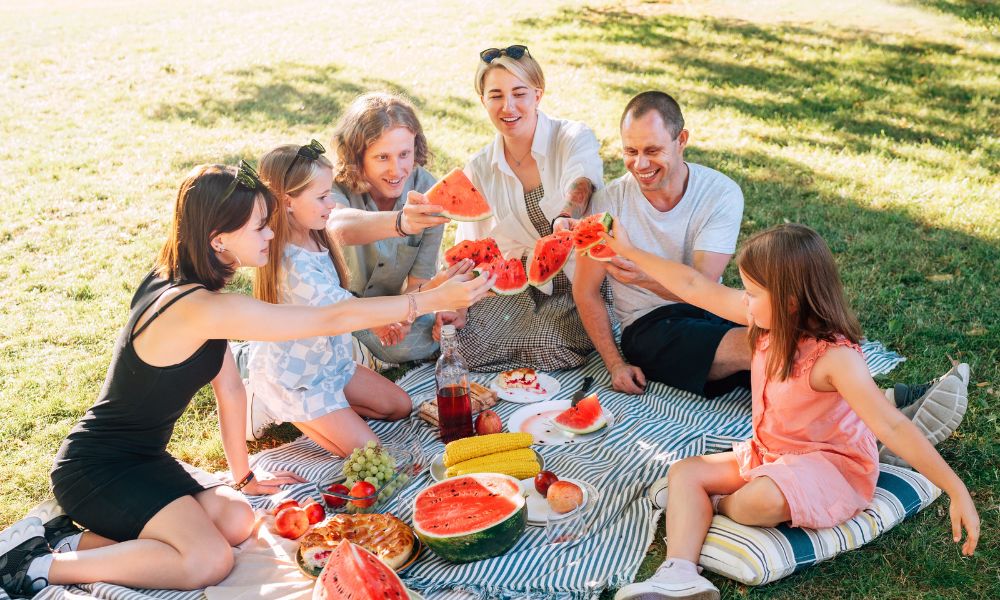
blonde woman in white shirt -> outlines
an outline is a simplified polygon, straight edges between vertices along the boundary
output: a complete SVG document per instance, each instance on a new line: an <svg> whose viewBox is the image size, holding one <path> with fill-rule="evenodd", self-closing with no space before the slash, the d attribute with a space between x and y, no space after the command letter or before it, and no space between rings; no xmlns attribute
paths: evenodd
<svg viewBox="0 0 1000 600"><path fill-rule="evenodd" d="M586 212L593 191L602 187L603 165L598 153L600 145L591 129L582 123L548 117L538 109L546 87L542 70L523 44L500 49L492 48L482 51L474 87L497 133L493 142L472 157L464 171L492 205L494 216L486 221L458 224L456 241L494 237L505 257L527 257L540 237L570 226ZM487 299L466 315L451 313L439 315L437 324L452 322L461 329L459 336L462 355L474 370L491 371L527 366L548 370L580 366L593 348L576 311L567 274L562 274L541 290L530 287L525 293ZM572 263L566 267L571 277Z"/></svg>

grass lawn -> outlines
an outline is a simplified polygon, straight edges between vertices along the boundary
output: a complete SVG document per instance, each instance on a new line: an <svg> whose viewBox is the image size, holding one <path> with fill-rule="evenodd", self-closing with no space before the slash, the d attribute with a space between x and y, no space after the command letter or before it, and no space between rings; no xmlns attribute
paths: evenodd
<svg viewBox="0 0 1000 600"><path fill-rule="evenodd" d="M335 120L354 95L377 88L403 92L417 104L434 153L430 168L438 174L460 165L493 134L471 86L479 49L525 42L546 70L548 85L542 108L556 116L586 121L599 136L608 179L622 174L617 128L621 108L632 94L653 87L679 98L692 136L687 159L719 169L739 182L747 198L742 237L784 220L810 224L824 235L837 256L850 297L867 333L908 357L892 379L925 380L946 370L948 353L973 365L969 411L961 430L941 446L941 452L970 486L984 522L978 555L964 560L950 539L946 499L866 547L759 590L714 578L726 597L999 598L1000 429L996 407L1000 393L1000 158L998 88L1000 77L1000 8L987 0L708 1L695 3L615 2L605 6L570 2L389 2L378 3L226 3L101 1L0 4L0 184L3 217L0 222L0 404L5 412L0 424L0 527L6 527L47 496L49 464L62 439L99 391L132 292L149 268L165 232L178 184L192 165L258 156L279 143L329 140ZM210 469L225 467L213 399L205 389L178 424L170 450L183 459ZM639 577L647 576L662 558L663 546L653 546Z"/></svg>

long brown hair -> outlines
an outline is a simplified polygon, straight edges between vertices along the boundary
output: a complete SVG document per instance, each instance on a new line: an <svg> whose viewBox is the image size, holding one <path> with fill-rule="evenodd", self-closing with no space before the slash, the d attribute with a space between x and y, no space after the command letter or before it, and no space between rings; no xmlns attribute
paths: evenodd
<svg viewBox="0 0 1000 600"><path fill-rule="evenodd" d="M334 178L335 182L343 185L355 193L365 193L371 188L364 177L364 153L384 132L397 127L404 127L414 135L414 163L419 166L426 165L429 155L429 147L421 125L411 103L401 96L383 92L371 92L358 97L343 114L335 127L332 143L333 150L337 157Z"/></svg>
<svg viewBox="0 0 1000 600"><path fill-rule="evenodd" d="M855 343L859 343L862 334L859 322L847 303L833 255L822 237L811 228L798 224L782 224L752 236L743 246L736 260L741 273L769 292L772 315L766 371L768 376L783 380L791 374L799 342L804 336L833 342L838 334ZM755 348L765 331L753 324L749 333L751 347Z"/></svg>
<svg viewBox="0 0 1000 600"><path fill-rule="evenodd" d="M274 233L270 248L271 261L257 269L253 288L255 298L274 304L280 303L279 288L284 279L284 250L291 236L291 228L283 201L288 197L297 197L317 176L321 169L333 169L332 163L322 154L314 160L303 157L297 158L300 145L283 145L272 150L263 156L260 163L260 178L279 201L279 206L271 216L269 224ZM350 274L340 246L326 230L310 230L309 235L321 248L326 249L340 279L340 285L346 289L349 285Z"/></svg>
<svg viewBox="0 0 1000 600"><path fill-rule="evenodd" d="M247 223L257 202L264 202L268 221L275 211L276 201L267 188L251 189L239 182L227 198L223 196L236 177L237 168L216 164L207 164L194 167L182 183L177 194L173 221L166 241L160 251L155 264L155 272L166 280L197 282L214 291L222 288L235 272L235 268L221 261L211 246L211 238L219 234L236 231Z"/></svg>

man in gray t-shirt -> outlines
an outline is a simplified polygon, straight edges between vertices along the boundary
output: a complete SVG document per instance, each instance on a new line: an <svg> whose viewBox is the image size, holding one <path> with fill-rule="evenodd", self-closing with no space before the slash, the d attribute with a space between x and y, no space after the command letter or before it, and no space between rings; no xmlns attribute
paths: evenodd
<svg viewBox="0 0 1000 600"><path fill-rule="evenodd" d="M607 263L587 259L578 261L573 286L574 296L584 325L607 366L615 390L641 394L647 379L664 382L674 387L706 396L720 395L738 386L749 386L750 351L745 329L684 302L625 259L617 256ZM662 92L643 92L629 102L620 121L626 174L592 196L591 212L609 212L625 227L633 244L659 256L690 265L712 279L720 278L735 250L743 209L743 195L738 185L718 171L682 160L688 138L680 108L674 99ZM622 350L615 345L611 324L601 299L600 288L607 277L613 293L615 314L622 325Z"/></svg>

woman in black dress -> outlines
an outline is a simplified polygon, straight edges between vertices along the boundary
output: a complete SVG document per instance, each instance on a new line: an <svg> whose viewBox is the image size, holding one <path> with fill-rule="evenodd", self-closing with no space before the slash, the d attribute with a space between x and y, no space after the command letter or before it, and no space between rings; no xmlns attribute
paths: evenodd
<svg viewBox="0 0 1000 600"><path fill-rule="evenodd" d="M275 341L338 334L391 323L413 321L419 314L466 307L486 294L492 282L463 273L432 290L400 296L349 300L324 307L276 305L221 291L238 266L255 267L266 265L272 231L266 226L277 203L249 166L241 162L240 169L207 164L194 169L179 189L172 229L151 273L143 281L132 300L130 317L120 335L100 398L72 430L57 454L51 480L58 505L41 519L28 517L0 535L0 585L13 597L29 597L48 584L103 582L146 588L197 589L220 582L234 566L231 547L245 540L252 531L255 516L243 494L276 493L281 485L302 481L294 473L253 474L245 456L227 458L236 482L231 486L165 452L175 424L197 390L211 382L218 402L223 440L243 440L245 421L245 392L226 339ZM81 536L73 521L88 529Z"/></svg>

